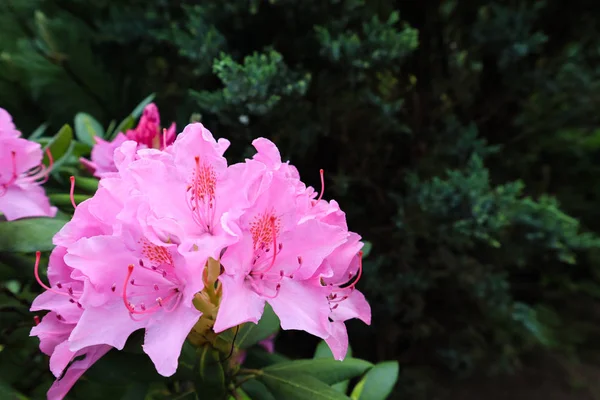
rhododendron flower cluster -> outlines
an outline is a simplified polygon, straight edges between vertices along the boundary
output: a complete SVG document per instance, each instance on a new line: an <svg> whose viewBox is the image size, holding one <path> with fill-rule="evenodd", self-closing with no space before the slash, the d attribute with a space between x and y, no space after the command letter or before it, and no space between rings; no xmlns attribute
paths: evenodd
<svg viewBox="0 0 600 400"><path fill-rule="evenodd" d="M81 160L82 164L86 166L96 177L100 178L106 175L117 171L113 158L114 151L123 143L129 139L138 143L138 148L150 148L163 149L174 142L176 133L175 123L172 123L170 127L161 131L160 118L157 106L153 103L149 103L144 109L137 127L129 130L125 133L119 132L114 139L110 142L96 136L95 138L96 144L93 148L91 154L91 161L83 158Z"/></svg>
<svg viewBox="0 0 600 400"><path fill-rule="evenodd" d="M21 134L16 128L9 113L0 107L0 211L9 221L26 217L53 217L57 211L56 207L51 207L44 190L40 185L48 179L49 170L42 163L43 153L40 144L21 138Z"/></svg>
<svg viewBox="0 0 600 400"><path fill-rule="evenodd" d="M187 126L172 144L165 147L141 146L138 141L126 140L113 152L115 172L104 176L95 195L77 206L73 218L54 238L55 246L48 267L49 287L36 275L47 290L35 300L32 310L50 310L31 332L41 339L41 350L51 355L51 369L57 378L49 397L61 398L85 369L111 348L122 349L131 332L145 329L144 349L161 375L169 376L175 373L184 340L207 328L215 335L244 323L258 323L268 302L279 318L282 328L302 330L324 339L329 345L336 359L343 359L349 345L344 321L357 317L369 325L371 316L369 304L355 286L362 272L360 236L347 230L345 215L335 201L326 201L311 188L303 184L296 169L281 159L277 147L267 139L255 139L256 154L245 162L229 165L223 155L230 143L224 139L217 140L201 123Z"/></svg>

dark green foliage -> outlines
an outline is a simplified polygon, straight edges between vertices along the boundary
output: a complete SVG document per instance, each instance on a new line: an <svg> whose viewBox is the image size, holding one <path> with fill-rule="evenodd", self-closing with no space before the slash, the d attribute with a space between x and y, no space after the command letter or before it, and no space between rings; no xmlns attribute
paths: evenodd
<svg viewBox="0 0 600 400"><path fill-rule="evenodd" d="M584 0L520 2L458 1L430 2L337 0L209 1L157 1L7 0L0 3L0 106L8 109L26 135L46 120L55 131L83 111L105 124L124 118L143 97L156 91L163 122L176 119L179 129L193 117L207 125L217 136L230 138L234 157L249 155L248 141L261 135L273 139L311 185L318 185L318 168L325 168L327 198L336 198L347 213L350 227L372 244L360 288L365 290L375 312L371 329L357 327L349 334L357 356L376 361L393 357L401 361L401 382L408 382L412 367L443 366L462 374L478 368L503 372L518 367L524 351L546 348L576 356L578 350L595 342L600 324L593 312L600 297L600 206L600 163L600 30L597 5ZM10 385L31 395L42 390L11 374ZM2 331L0 344L6 346L15 334ZM14 294L21 301L30 299L27 292ZM1 267L12 265L0 257ZM32 280L24 277L24 291ZM0 351L0 367L7 364Z"/></svg>

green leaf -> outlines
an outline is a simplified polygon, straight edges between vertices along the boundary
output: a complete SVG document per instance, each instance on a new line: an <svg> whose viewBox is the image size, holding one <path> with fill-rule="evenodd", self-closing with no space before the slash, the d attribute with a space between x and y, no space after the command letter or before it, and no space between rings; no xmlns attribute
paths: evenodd
<svg viewBox="0 0 600 400"><path fill-rule="evenodd" d="M97 121L90 115L85 113L78 113L75 117L75 133L79 141L88 145L93 146L95 145L94 137L99 136L97 137L103 138L104 134L104 130L101 124Z"/></svg>
<svg viewBox="0 0 600 400"><path fill-rule="evenodd" d="M315 353L313 358L317 359L320 358L324 358L333 360L334 358L332 353L329 347L325 341L320 341L316 348ZM349 379L332 385L334 389L342 393L346 393L348 389L349 383ZM349 344L346 357L352 357L352 349Z"/></svg>
<svg viewBox="0 0 600 400"><path fill-rule="evenodd" d="M228 400L253 400L245 391L241 389L238 389L236 390L237 398L235 398L232 396L230 396Z"/></svg>
<svg viewBox="0 0 600 400"><path fill-rule="evenodd" d="M115 120L111 120L105 132L105 138L113 137L112 136L112 134L116 124L116 122Z"/></svg>
<svg viewBox="0 0 600 400"><path fill-rule="evenodd" d="M98 190L99 179L94 178L82 177L78 176L75 180L75 186L90 193L94 193Z"/></svg>
<svg viewBox="0 0 600 400"><path fill-rule="evenodd" d="M270 353L262 348L258 347L253 347L246 350L246 358L243 364L246 368L260 369L275 364L290 361L287 357L277 353Z"/></svg>
<svg viewBox="0 0 600 400"><path fill-rule="evenodd" d="M116 128L107 139L111 140L115 137L120 133L125 133L127 130L132 129L135 125L136 120L135 119L132 115L128 115L123 121L122 120Z"/></svg>
<svg viewBox="0 0 600 400"><path fill-rule="evenodd" d="M57 219L47 218L32 218L28 219L22 219L14 221L8 221L0 222L0 252L25 252L48 251L53 249L52 238L64 225L66 221Z"/></svg>
<svg viewBox="0 0 600 400"><path fill-rule="evenodd" d="M398 378L399 368L397 360L376 364L355 387L351 395L351 399L356 400L384 400L388 398L394 387Z"/></svg>
<svg viewBox="0 0 600 400"><path fill-rule="evenodd" d="M75 144L73 152L73 156L77 158L84 156L88 156L91 152L92 148L90 145L77 141L72 142Z"/></svg>
<svg viewBox="0 0 600 400"><path fill-rule="evenodd" d="M71 200L69 194L58 193L48 194L49 199L51 203L57 206L71 206ZM74 198L76 205L90 198L92 196L79 194L74 194Z"/></svg>
<svg viewBox="0 0 600 400"><path fill-rule="evenodd" d="M245 392L250 396L252 400L276 400L275 398L263 383L255 379L253 379L246 382L241 385Z"/></svg>
<svg viewBox="0 0 600 400"><path fill-rule="evenodd" d="M367 257L370 253L372 248L372 243L368 241L364 241L364 245L362 249L363 255L363 259Z"/></svg>
<svg viewBox="0 0 600 400"><path fill-rule="evenodd" d="M251 322L243 324L236 335L238 336L235 336L235 328L229 330L221 337L230 342L235 338L235 346L241 349L245 349L250 347L278 332L280 324L279 319L267 302L263 314L257 325Z"/></svg>
<svg viewBox="0 0 600 400"><path fill-rule="evenodd" d="M374 366L370 363L363 360L352 358L346 358L343 362L331 359L321 358L316 359L298 360L272 365L264 369L265 372L274 373L278 373L303 374L312 376L329 385L344 381L361 375L367 370Z"/></svg>
<svg viewBox="0 0 600 400"><path fill-rule="evenodd" d="M297 400L340 400L349 399L345 395L336 391L326 384L309 375L305 375L280 371L269 372L265 371L257 377L262 381L276 399Z"/></svg>
<svg viewBox="0 0 600 400"><path fill-rule="evenodd" d="M320 358L325 358L334 359L333 355L329 347L326 342L323 340L321 341L320 341L316 348L313 358L317 359ZM353 352L351 347L349 344L346 356L347 357L352 357Z"/></svg>
<svg viewBox="0 0 600 400"><path fill-rule="evenodd" d="M132 112L131 115L135 118L139 118L142 114L145 107L153 101L155 97L155 93L152 93L139 103Z"/></svg>
<svg viewBox="0 0 600 400"><path fill-rule="evenodd" d="M45 132L49 125L47 123L43 123L37 128L29 135L28 140L30 140L32 141L41 137Z"/></svg>
<svg viewBox="0 0 600 400"><path fill-rule="evenodd" d="M145 354L138 354L126 353L115 350L111 350L106 355L101 358L86 372L86 376L92 381L102 383L109 385L124 385L133 382L149 382L160 381L163 379L156 371L153 364Z"/></svg>
<svg viewBox="0 0 600 400"><path fill-rule="evenodd" d="M59 167L62 162L61 161L68 156L73 149L74 145L72 144L73 136L72 130L70 126L65 124L49 142L44 148L44 153L49 150L53 159L53 169ZM44 154L43 164L50 165L48 155Z"/></svg>
<svg viewBox="0 0 600 400"><path fill-rule="evenodd" d="M220 359L220 353L215 349L209 346L204 346L198 351L199 355L199 359L196 368L197 372L195 384L197 393L202 393L203 398L218 400L226 399L227 393L224 368Z"/></svg>

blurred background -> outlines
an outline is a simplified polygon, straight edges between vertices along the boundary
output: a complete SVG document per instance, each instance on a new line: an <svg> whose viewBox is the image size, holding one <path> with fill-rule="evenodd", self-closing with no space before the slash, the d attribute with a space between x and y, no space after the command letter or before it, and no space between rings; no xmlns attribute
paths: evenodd
<svg viewBox="0 0 600 400"><path fill-rule="evenodd" d="M202 121L216 136L231 139L230 161L249 156L251 139L264 136L276 142L307 183L319 188L319 168L325 169L325 199L336 199L346 211L350 228L362 235L367 244L365 272L359 286L373 305L373 326L349 323L353 355L373 361L398 359L401 374L393 399L600 399L600 217L600 63L600 6L593 0L548 1L404 0L219 0L0 0L0 106L8 110L25 137L44 124L53 132L84 111L104 125L124 117L147 96L154 93L164 127L175 120L179 131L190 121ZM9 325L6 312L0 315L0 375L26 395L44 393L36 385L48 378L47 360L37 355L38 338L26 338L29 327ZM282 332L275 348L293 357L311 357L317 340L301 333ZM14 284L37 290L30 269L4 272L0 304L9 304Z"/></svg>

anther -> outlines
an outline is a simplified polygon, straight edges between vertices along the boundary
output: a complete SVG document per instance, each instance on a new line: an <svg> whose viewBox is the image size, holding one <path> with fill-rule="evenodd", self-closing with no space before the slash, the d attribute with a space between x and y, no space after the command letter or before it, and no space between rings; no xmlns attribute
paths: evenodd
<svg viewBox="0 0 600 400"><path fill-rule="evenodd" d="M37 315L33 317L34 323L36 326L40 324L40 320L39 315L38 317Z"/></svg>

